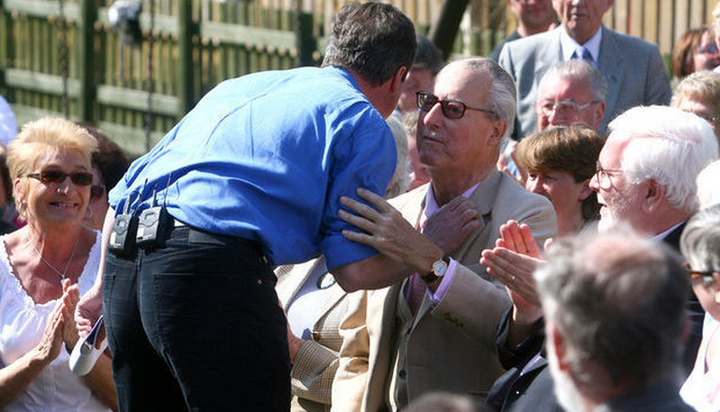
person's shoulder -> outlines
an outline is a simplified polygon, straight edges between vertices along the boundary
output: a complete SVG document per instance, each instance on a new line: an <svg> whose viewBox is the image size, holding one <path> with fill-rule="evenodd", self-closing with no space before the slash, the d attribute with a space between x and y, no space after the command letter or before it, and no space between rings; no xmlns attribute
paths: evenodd
<svg viewBox="0 0 720 412"><path fill-rule="evenodd" d="M625 50L632 49L636 51L643 51L647 52L658 53L659 49L657 45L641 38L622 33L605 27L604 29L603 36L606 36L614 42L621 49Z"/></svg>
<svg viewBox="0 0 720 412"><path fill-rule="evenodd" d="M398 209L402 209L410 204L414 205L419 203L423 201L426 197L430 182L416 188L391 199L388 202L396 208Z"/></svg>
<svg viewBox="0 0 720 412"><path fill-rule="evenodd" d="M543 48L548 47L550 40L555 38L558 36L557 29L553 29L545 32L517 39L506 43L504 48L511 52L519 52L524 51L531 52Z"/></svg>
<svg viewBox="0 0 720 412"><path fill-rule="evenodd" d="M505 172L500 172L500 179L496 204L505 205L505 204L512 205L508 210L513 211L535 209L545 209L552 210L552 203L545 197L527 190L514 178Z"/></svg>

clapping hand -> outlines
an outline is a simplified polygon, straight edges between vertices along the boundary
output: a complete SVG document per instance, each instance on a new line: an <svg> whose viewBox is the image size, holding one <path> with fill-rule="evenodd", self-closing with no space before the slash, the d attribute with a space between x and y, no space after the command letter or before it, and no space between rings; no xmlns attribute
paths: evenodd
<svg viewBox="0 0 720 412"><path fill-rule="evenodd" d="M529 226L510 220L500 228L501 238L497 240L495 248L483 251L480 261L487 268L487 272L502 282L506 287L514 306L514 317L516 321L524 323L532 323L542 315L539 298L537 292L533 273L544 261L540 249L532 235Z"/></svg>

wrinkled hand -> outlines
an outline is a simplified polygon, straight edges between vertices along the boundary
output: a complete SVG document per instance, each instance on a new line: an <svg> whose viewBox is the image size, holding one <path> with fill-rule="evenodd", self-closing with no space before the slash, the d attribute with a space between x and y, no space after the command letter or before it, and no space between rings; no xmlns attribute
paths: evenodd
<svg viewBox="0 0 720 412"><path fill-rule="evenodd" d="M371 246L387 256L403 263L419 273L424 273L428 271L433 262L443 255L443 251L427 239L404 219L401 213L381 197L365 189L360 188L356 191L361 199L368 201L368 205L347 197L341 197L340 202L356 214L350 213L344 210L339 211L340 218L366 232L362 233L350 230L343 230L342 235L349 240Z"/></svg>
<svg viewBox="0 0 720 412"><path fill-rule="evenodd" d="M78 340L78 331L74 319L74 315L79 298L79 290L77 284L71 284L70 280L66 279L63 282L63 295L60 301L62 304L63 330L63 340L68 350L72 350L77 342Z"/></svg>
<svg viewBox="0 0 720 412"><path fill-rule="evenodd" d="M56 305L52 311L40 342L34 349L37 352L39 359L47 363L52 362L59 354L62 349L63 339L63 308L64 304L60 300Z"/></svg>
<svg viewBox="0 0 720 412"><path fill-rule="evenodd" d="M451 252L459 248L468 236L480 227L480 216L476 206L471 200L461 197L457 197L448 203L442 206L436 213L429 217L423 230L423 235L441 249L447 253Z"/></svg>
<svg viewBox="0 0 720 412"><path fill-rule="evenodd" d="M80 337L84 337L89 334L102 313L103 305L101 289L94 286L79 300L75 308L74 316L77 330Z"/></svg>

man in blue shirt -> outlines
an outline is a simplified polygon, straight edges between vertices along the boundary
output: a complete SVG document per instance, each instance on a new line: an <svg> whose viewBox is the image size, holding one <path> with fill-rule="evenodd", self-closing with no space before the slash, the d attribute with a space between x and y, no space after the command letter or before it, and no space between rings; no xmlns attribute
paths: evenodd
<svg viewBox="0 0 720 412"><path fill-rule="evenodd" d="M341 232L351 227L338 217L340 196L356 197L356 187L367 187L378 194L384 193L396 164L395 142L384 120L396 105L407 70L411 67L416 47L413 23L393 6L377 3L345 5L334 18L322 67L258 73L223 82L203 98L152 151L135 162L108 198L111 205L104 231L109 247L102 282L78 305L78 322L82 330L97 316L102 296L109 344L113 354L113 369L121 411L288 411L290 406L289 359L285 319L275 293L272 266L307 261L323 252L340 285L349 290L387 286L405 275L403 268L371 248L345 240ZM133 238L133 218L138 218L137 243L129 245L123 239Z"/></svg>

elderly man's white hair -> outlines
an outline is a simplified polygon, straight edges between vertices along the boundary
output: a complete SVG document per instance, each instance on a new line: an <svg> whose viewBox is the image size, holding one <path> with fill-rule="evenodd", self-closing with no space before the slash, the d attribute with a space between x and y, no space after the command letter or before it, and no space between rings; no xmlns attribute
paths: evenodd
<svg viewBox="0 0 720 412"><path fill-rule="evenodd" d="M694 213L698 207L696 195L696 179L701 170L718 158L718 144L713 130L709 123L696 115L666 106L632 107L609 124L609 139L624 141L630 140L623 152L621 166L623 171L637 183L652 179L666 187L666 197L672 206L688 213Z"/></svg>
<svg viewBox="0 0 720 412"><path fill-rule="evenodd" d="M720 160L719 160L712 163L702 170L698 176L696 181L697 185L697 196L699 207L701 210L720 203Z"/></svg>

